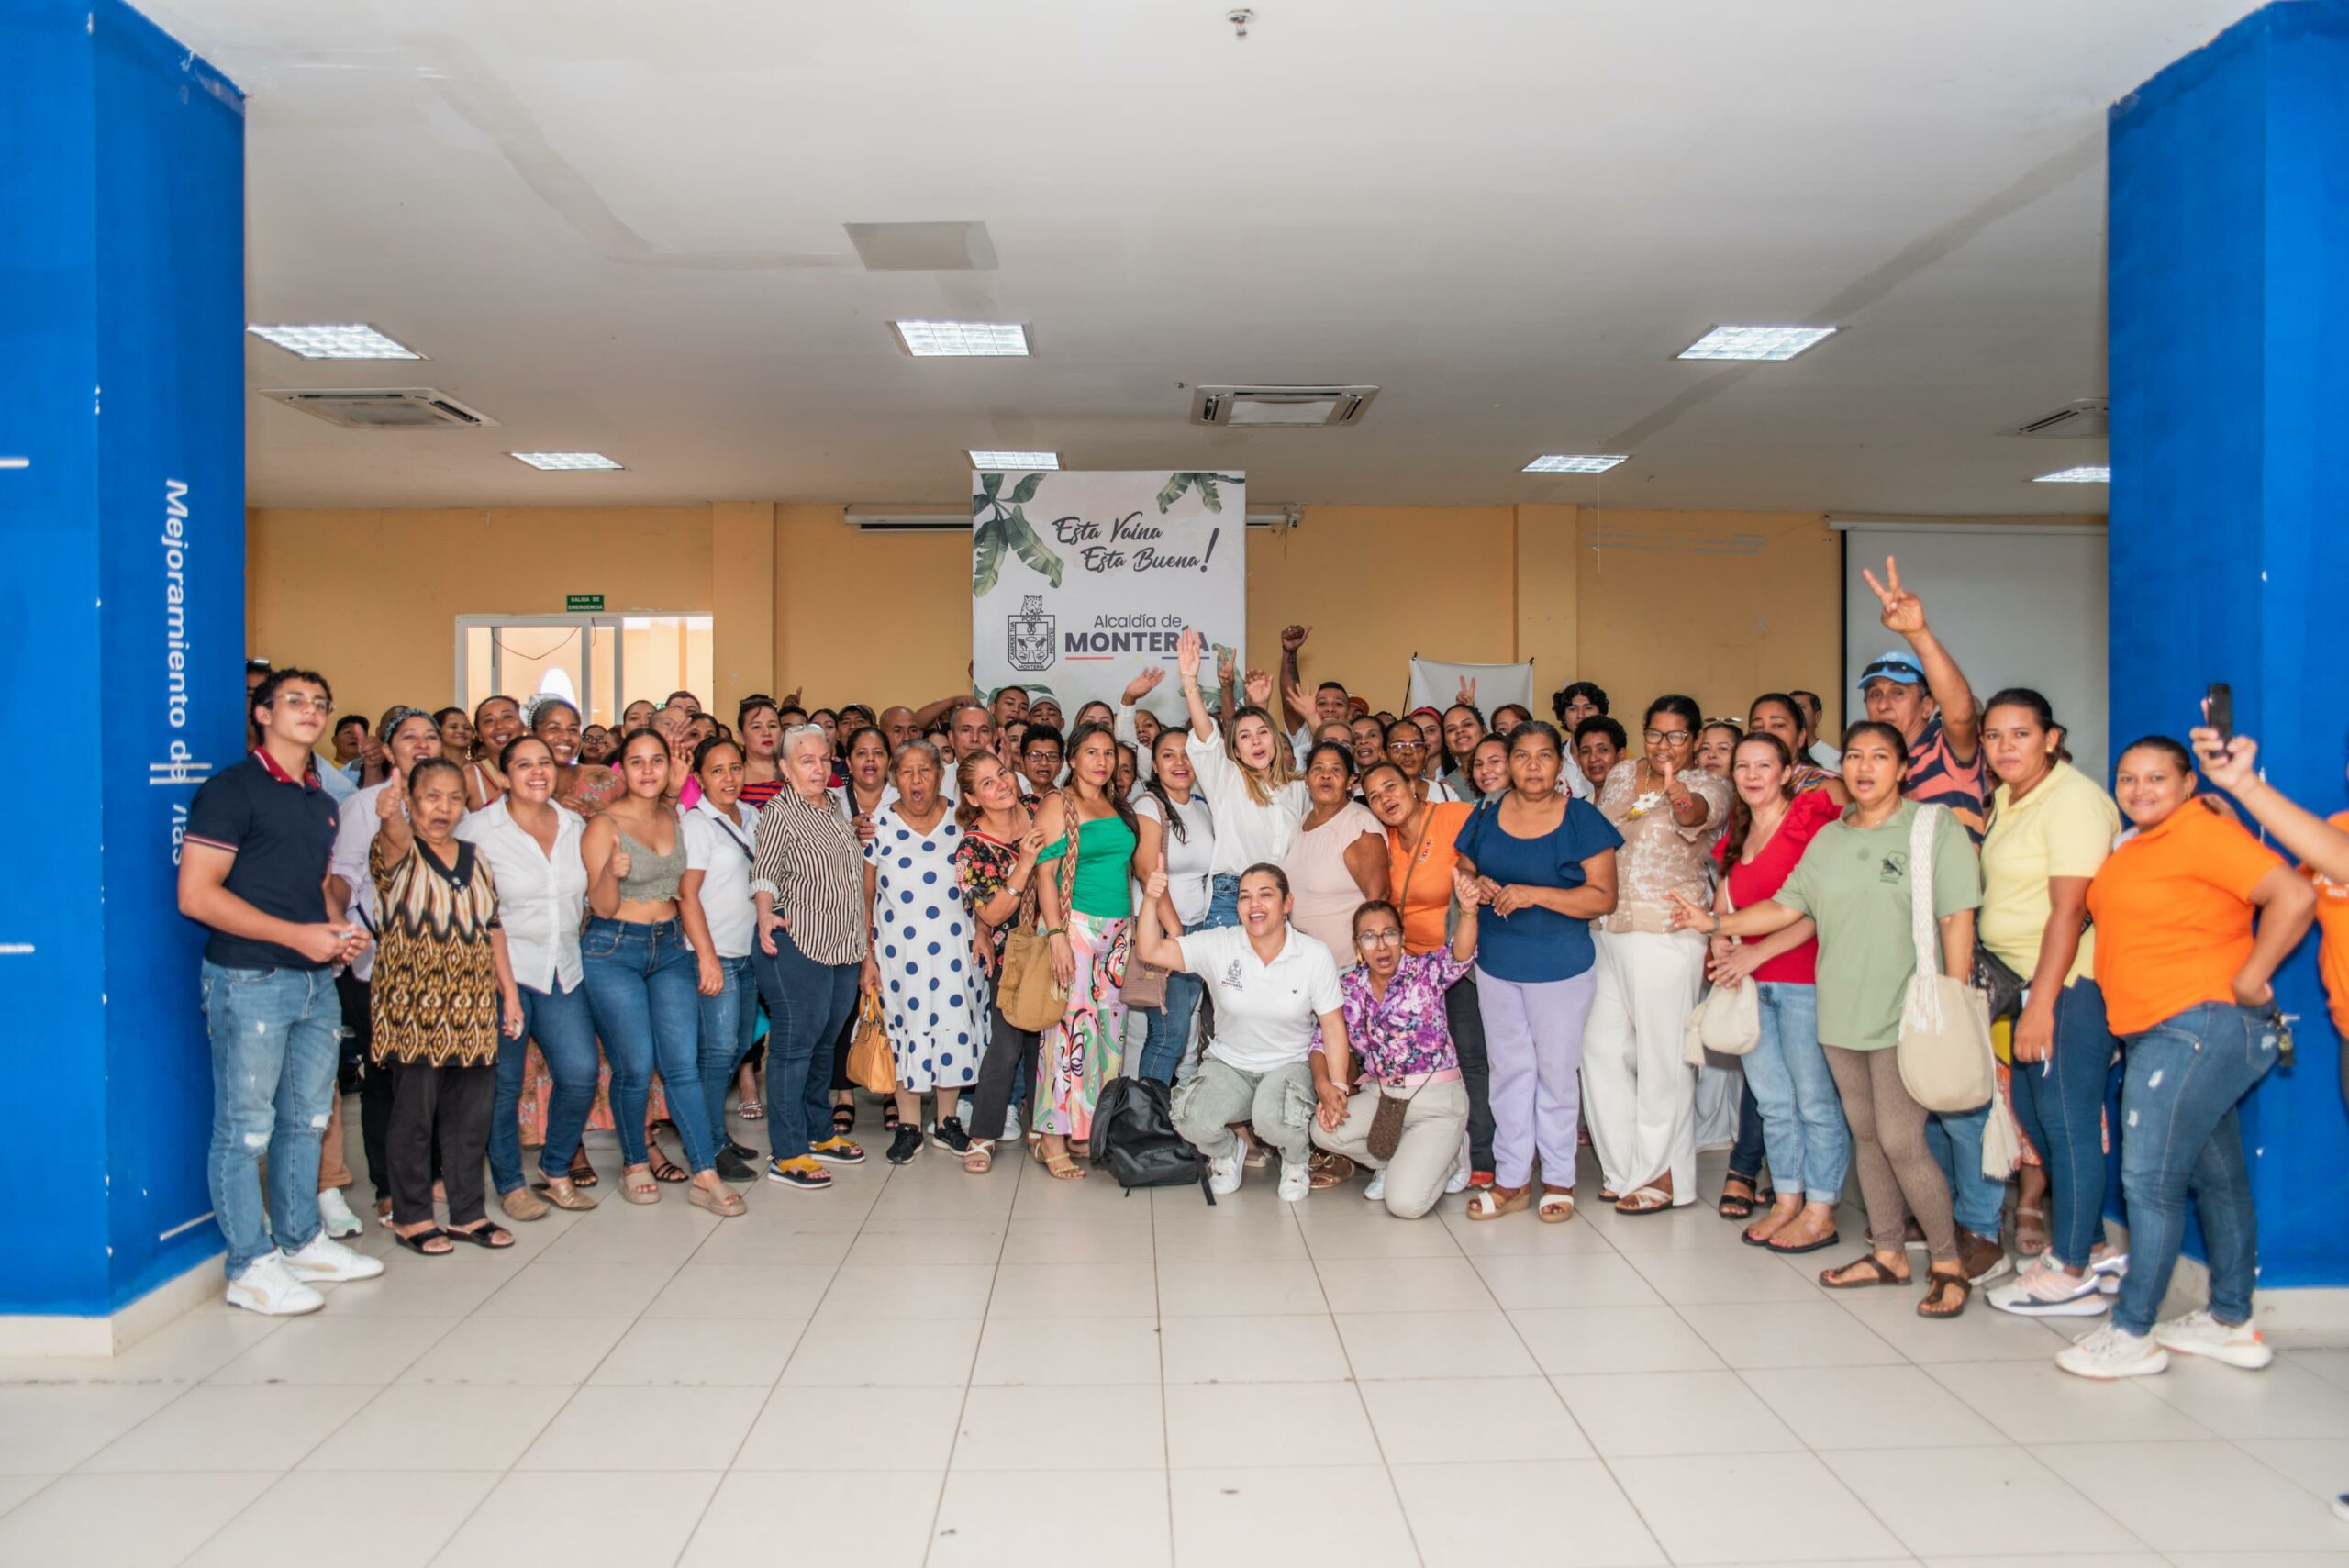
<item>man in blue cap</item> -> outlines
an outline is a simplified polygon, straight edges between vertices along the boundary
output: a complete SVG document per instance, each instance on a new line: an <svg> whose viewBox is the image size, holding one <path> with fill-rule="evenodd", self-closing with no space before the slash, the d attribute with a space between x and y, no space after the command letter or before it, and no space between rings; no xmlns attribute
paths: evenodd
<svg viewBox="0 0 2349 1568"><path fill-rule="evenodd" d="M1922 601L1903 587L1895 559L1887 557L1884 580L1864 569L1864 577L1883 606L1882 624L1903 637L1909 647L1887 652L1865 666L1858 683L1868 718L1898 728L1907 741L1908 761L1902 793L1912 801L1949 807L1979 846L1986 824L1987 805L1978 706L1964 674L1929 628Z"/></svg>

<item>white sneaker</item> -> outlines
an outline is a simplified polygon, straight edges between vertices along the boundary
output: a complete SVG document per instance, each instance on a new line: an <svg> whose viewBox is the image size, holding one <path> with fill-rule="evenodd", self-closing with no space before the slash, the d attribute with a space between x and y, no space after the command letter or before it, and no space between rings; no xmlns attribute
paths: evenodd
<svg viewBox="0 0 2349 1568"><path fill-rule="evenodd" d="M2099 1316L2110 1309L2094 1273L2072 1276L2043 1257L2034 1259L2015 1281L1988 1290L1985 1297L1993 1308L2022 1316Z"/></svg>
<svg viewBox="0 0 2349 1568"><path fill-rule="evenodd" d="M364 1228L364 1221L351 1209L340 1192L330 1188L317 1194L317 1205L325 1235L334 1240L361 1234Z"/></svg>
<svg viewBox="0 0 2349 1568"><path fill-rule="evenodd" d="M2275 1355L2259 1330L2250 1324L2228 1325L2220 1322L2205 1308L2154 1326L2152 1340L2168 1351L2213 1359L2244 1370L2259 1370L2271 1364Z"/></svg>
<svg viewBox="0 0 2349 1568"><path fill-rule="evenodd" d="M225 1296L228 1304L265 1316L295 1316L316 1312L325 1306L325 1298L319 1292L295 1277L284 1262L282 1254L273 1251L255 1261L227 1284Z"/></svg>
<svg viewBox="0 0 2349 1568"><path fill-rule="evenodd" d="M1020 1115L1017 1107L1007 1111L1001 1140L1015 1146L1021 1142L1025 1131L1020 1124Z"/></svg>
<svg viewBox="0 0 2349 1568"><path fill-rule="evenodd" d="M2088 1274L2096 1280L2100 1292L2109 1296L2117 1296L2127 1272L2129 1260L2127 1253L2108 1250L2099 1257L2091 1257Z"/></svg>
<svg viewBox="0 0 2349 1568"><path fill-rule="evenodd" d="M1464 1165L1457 1169L1447 1181L1443 1190L1447 1195L1458 1194L1467 1189L1470 1184L1472 1172Z"/></svg>
<svg viewBox="0 0 2349 1568"><path fill-rule="evenodd" d="M1385 1194L1386 1172L1382 1169L1375 1173L1363 1192L1363 1196L1367 1200L1375 1202L1383 1200Z"/></svg>
<svg viewBox="0 0 2349 1568"><path fill-rule="evenodd" d="M2150 1337L2132 1335L2109 1323L2082 1337L2056 1356L2056 1364L2064 1371L2090 1379L2108 1380L2158 1373L2167 1370L2170 1353Z"/></svg>
<svg viewBox="0 0 2349 1568"><path fill-rule="evenodd" d="M356 1251L330 1239L322 1231L298 1251L281 1254L287 1269L295 1279L309 1282L349 1282L381 1276L384 1272L384 1261Z"/></svg>
<svg viewBox="0 0 2349 1568"><path fill-rule="evenodd" d="M1281 1162L1281 1171L1277 1190L1280 1199L1289 1202L1301 1201L1309 1195L1311 1189L1311 1169L1309 1161L1293 1162L1284 1159Z"/></svg>
<svg viewBox="0 0 2349 1568"><path fill-rule="evenodd" d="M1228 1195L1238 1191L1241 1185L1243 1173L1243 1159L1236 1146L1232 1152L1226 1156L1209 1158L1209 1191L1217 1195Z"/></svg>

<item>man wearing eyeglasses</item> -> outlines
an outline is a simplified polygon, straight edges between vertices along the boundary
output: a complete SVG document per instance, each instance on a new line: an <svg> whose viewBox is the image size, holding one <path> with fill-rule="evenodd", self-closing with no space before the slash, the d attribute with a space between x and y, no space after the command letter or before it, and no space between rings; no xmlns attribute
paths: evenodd
<svg viewBox="0 0 2349 1568"><path fill-rule="evenodd" d="M266 673L250 688L249 717L260 739L247 759L203 784L191 805L178 880L178 908L211 930L199 977L211 1048L216 1113L206 1170L215 1214L226 1241L229 1304L273 1317L317 1311L325 1302L314 1284L381 1275L382 1262L344 1247L323 1234L316 1191L322 1134L329 1119L338 1066L340 1006L332 970L369 946L364 927L331 917L326 881L340 816L313 751L330 720L333 702L326 681L313 671L280 670Z"/></svg>
<svg viewBox="0 0 2349 1568"><path fill-rule="evenodd" d="M1898 727L1907 741L1908 760L1902 792L1909 800L1949 807L1979 847L1987 819L1978 706L1960 669L1929 628L1920 598L1903 585L1895 559L1887 557L1882 582L1869 570L1862 573L1882 604L1882 625L1904 637L1909 647L1881 654L1862 671L1859 684L1868 718Z"/></svg>

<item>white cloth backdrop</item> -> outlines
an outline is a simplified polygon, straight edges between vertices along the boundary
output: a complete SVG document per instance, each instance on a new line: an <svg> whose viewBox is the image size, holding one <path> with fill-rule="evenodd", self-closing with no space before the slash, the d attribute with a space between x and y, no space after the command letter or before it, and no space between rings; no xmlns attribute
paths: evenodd
<svg viewBox="0 0 2349 1568"><path fill-rule="evenodd" d="M1245 668L1245 482L1236 473L1149 472L974 473L974 680L985 695L1013 683L1055 698L1072 721L1080 704L1097 698L1114 705L1123 688L1145 667L1160 664L1173 673L1180 631L1196 626L1209 645L1229 647ZM1204 684L1214 683L1212 651L1202 672Z"/></svg>
<svg viewBox="0 0 2349 1568"><path fill-rule="evenodd" d="M1541 718L1548 716L1533 706L1533 662L1502 664L1446 662L1415 655L1410 659L1408 687L1405 711L1430 706L1442 710L1455 704L1463 679L1475 680L1475 703L1488 721L1496 706L1510 703L1520 704Z"/></svg>

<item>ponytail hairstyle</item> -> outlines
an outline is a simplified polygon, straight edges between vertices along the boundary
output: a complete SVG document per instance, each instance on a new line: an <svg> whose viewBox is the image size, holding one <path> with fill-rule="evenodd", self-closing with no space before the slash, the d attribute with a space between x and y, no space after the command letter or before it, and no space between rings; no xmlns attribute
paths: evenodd
<svg viewBox="0 0 2349 1568"><path fill-rule="evenodd" d="M1732 789L1729 822L1722 839L1722 864L1725 869L1738 860L1753 828L1753 813L1742 792ZM1736 748L1741 751L1748 745L1765 745L1774 753L1785 773L1780 790L1781 798L1789 802L1795 797L1795 757L1780 738L1770 732L1758 730L1742 737Z"/></svg>
<svg viewBox="0 0 2349 1568"><path fill-rule="evenodd" d="M1981 706L1980 711L1985 715L1998 706L2018 706L2029 713L2037 726L2055 738L2055 745L2050 749L2050 761L2070 762L2073 759L2065 742L2066 738L2065 728L2054 719L2048 699L2039 692L2032 688L2011 687L1999 690Z"/></svg>
<svg viewBox="0 0 2349 1568"><path fill-rule="evenodd" d="M1183 814L1168 794L1156 763L1157 753L1161 744L1186 745L1187 730L1169 726L1162 729L1150 749L1153 762L1150 774L1143 782L1144 789L1158 802L1166 833L1176 842L1187 843L1187 828Z"/></svg>

